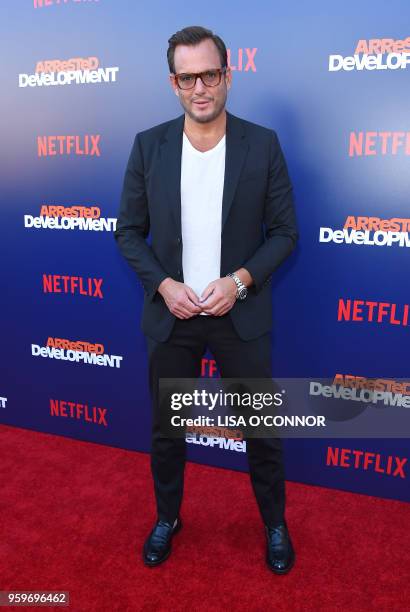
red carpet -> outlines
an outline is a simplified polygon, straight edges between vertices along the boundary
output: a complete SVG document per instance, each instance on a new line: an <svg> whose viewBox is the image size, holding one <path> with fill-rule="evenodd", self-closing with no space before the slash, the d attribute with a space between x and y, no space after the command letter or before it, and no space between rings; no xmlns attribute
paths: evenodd
<svg viewBox="0 0 410 612"><path fill-rule="evenodd" d="M247 474L187 463L184 504L182 510L183 528L173 541L173 554L163 565L156 568L145 568L141 559L142 543L152 526L155 514L148 455L0 425L1 445L1 491L0 590L65 590L70 592L70 611L133 611L272 610L281 611L408 610L410 606L410 504L287 482L287 518L297 555L296 563L289 575L277 576L269 571L264 563L265 543L262 526Z"/></svg>

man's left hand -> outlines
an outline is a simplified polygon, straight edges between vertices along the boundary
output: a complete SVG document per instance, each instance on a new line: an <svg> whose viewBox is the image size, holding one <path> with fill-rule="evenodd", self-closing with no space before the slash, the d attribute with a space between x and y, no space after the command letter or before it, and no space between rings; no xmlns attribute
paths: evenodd
<svg viewBox="0 0 410 612"><path fill-rule="evenodd" d="M236 301L236 297L237 289L235 281L230 277L223 277L209 283L202 293L200 297L199 303L203 305L202 309L204 313L217 316L222 316L228 312L233 306Z"/></svg>

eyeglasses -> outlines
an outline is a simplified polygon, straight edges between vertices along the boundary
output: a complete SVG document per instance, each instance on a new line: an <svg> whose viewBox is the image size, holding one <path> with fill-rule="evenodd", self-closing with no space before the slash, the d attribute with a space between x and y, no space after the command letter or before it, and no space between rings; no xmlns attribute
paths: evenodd
<svg viewBox="0 0 410 612"><path fill-rule="evenodd" d="M214 87L220 84L222 75L226 72L226 67L224 68L211 69L206 71L198 73L182 73L173 75L178 87L181 89L186 90L194 88L196 84L197 78L199 77L204 85L210 87Z"/></svg>

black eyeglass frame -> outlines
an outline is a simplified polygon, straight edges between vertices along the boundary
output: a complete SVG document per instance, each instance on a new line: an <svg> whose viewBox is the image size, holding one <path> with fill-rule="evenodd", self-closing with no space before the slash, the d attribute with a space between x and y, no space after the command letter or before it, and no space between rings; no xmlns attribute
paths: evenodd
<svg viewBox="0 0 410 612"><path fill-rule="evenodd" d="M204 86L209 87L215 87L220 85L222 78L222 74L225 74L227 70L227 67L222 68L216 68L208 69L199 73L184 73L172 74L179 89L186 90L192 89L195 87L197 79L200 78ZM205 83L202 76L209 72L216 72L219 74L219 78L218 82L214 85L209 85ZM188 75L195 77L194 84L190 87L181 87L179 83L179 77L186 76Z"/></svg>

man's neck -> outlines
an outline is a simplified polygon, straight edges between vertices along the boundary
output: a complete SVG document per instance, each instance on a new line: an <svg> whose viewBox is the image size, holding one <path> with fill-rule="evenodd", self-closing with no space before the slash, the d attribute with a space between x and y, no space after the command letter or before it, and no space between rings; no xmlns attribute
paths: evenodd
<svg viewBox="0 0 410 612"><path fill-rule="evenodd" d="M226 130L226 112L225 110L214 120L207 123L201 123L193 120L185 113L184 127L184 131L193 146L199 150L204 152L214 147L224 137Z"/></svg>

